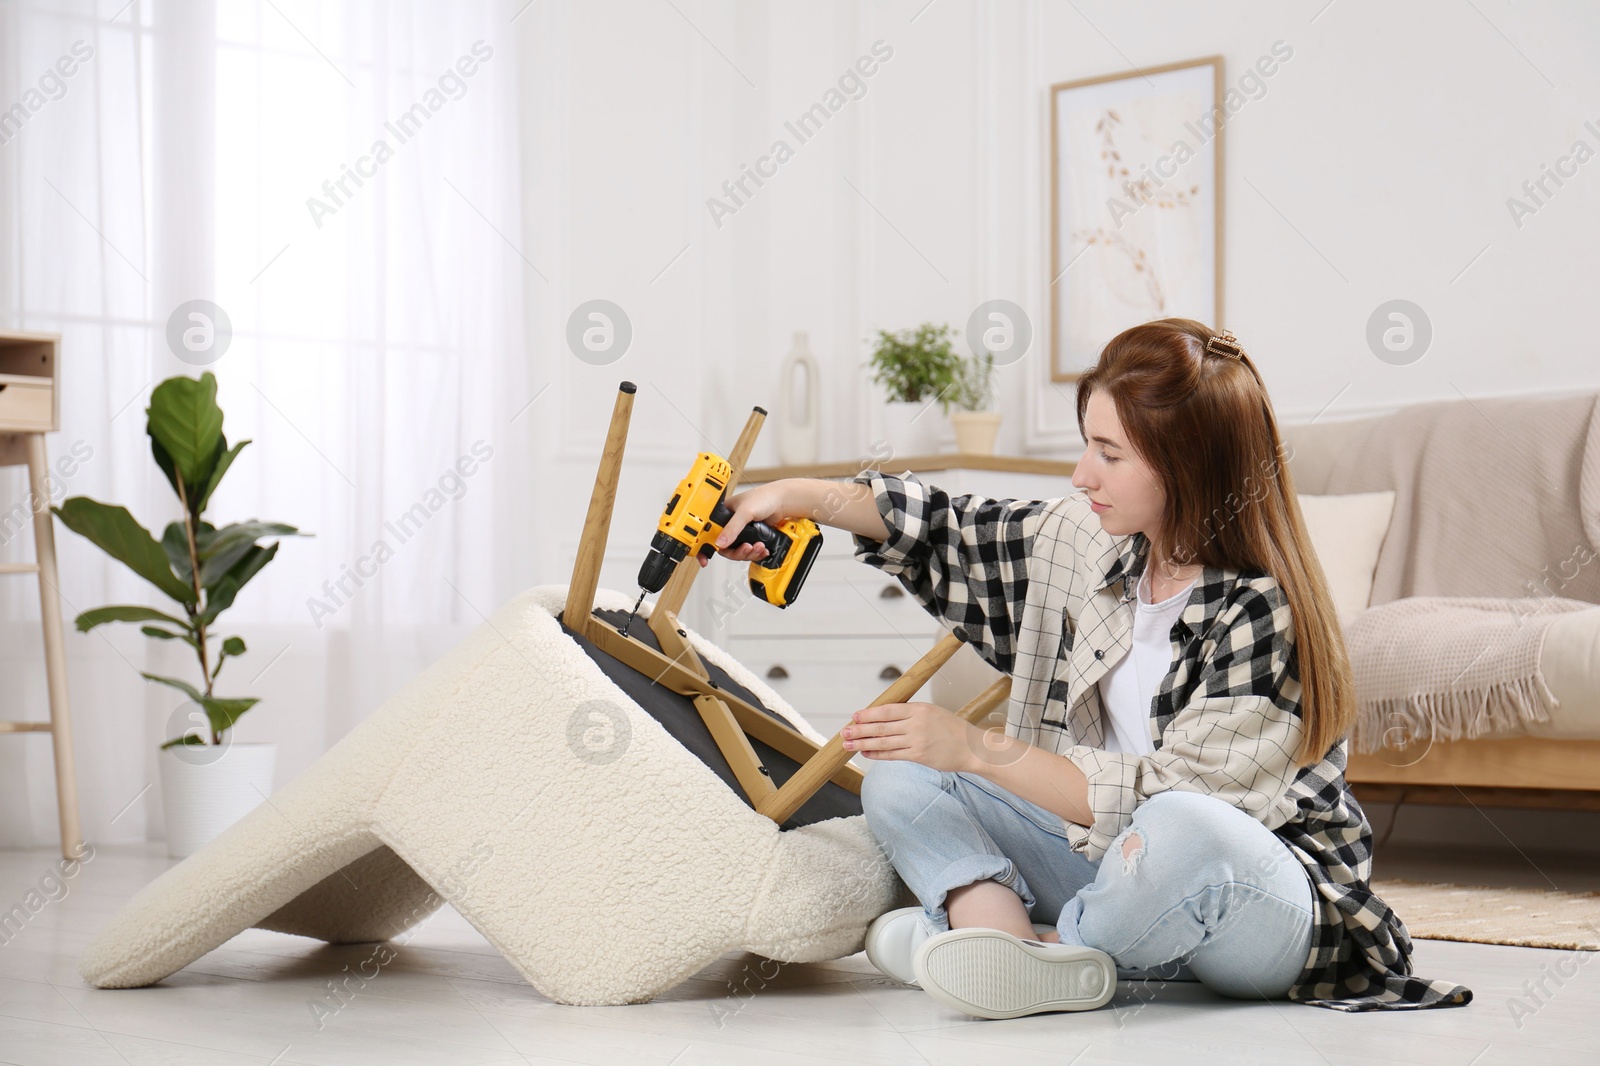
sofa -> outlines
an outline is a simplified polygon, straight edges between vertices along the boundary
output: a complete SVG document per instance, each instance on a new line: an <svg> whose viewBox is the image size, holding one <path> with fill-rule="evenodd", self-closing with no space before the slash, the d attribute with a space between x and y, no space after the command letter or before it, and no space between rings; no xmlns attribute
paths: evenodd
<svg viewBox="0 0 1600 1066"><path fill-rule="evenodd" d="M1538 664L1552 697L1547 720L1501 723L1491 732L1471 737L1408 736L1366 752L1352 745L1347 777L1363 800L1600 809L1600 610L1576 609L1600 602L1600 396L1587 391L1558 395L1446 400L1408 406L1381 416L1280 425L1293 485L1302 498L1393 491L1394 507L1374 566L1368 610L1411 597L1505 598L1562 608L1543 635ZM1356 649L1352 648L1352 668L1362 668Z"/></svg>

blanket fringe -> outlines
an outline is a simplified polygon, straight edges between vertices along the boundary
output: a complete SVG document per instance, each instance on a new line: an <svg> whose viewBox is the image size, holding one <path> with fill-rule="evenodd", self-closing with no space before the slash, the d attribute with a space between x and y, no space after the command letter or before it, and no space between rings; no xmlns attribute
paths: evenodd
<svg viewBox="0 0 1600 1066"><path fill-rule="evenodd" d="M1529 724L1549 722L1548 707L1557 702L1539 671L1524 677L1498 681L1487 687L1411 694L1403 697L1361 701L1350 742L1356 751L1369 755L1383 748L1401 749L1442 740L1475 739L1488 734L1518 734Z"/></svg>

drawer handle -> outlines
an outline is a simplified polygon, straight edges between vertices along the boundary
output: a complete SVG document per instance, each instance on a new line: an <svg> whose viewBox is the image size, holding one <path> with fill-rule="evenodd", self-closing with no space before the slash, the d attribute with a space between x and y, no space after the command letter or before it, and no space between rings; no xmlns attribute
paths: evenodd
<svg viewBox="0 0 1600 1066"><path fill-rule="evenodd" d="M891 681L900 677L903 672L897 667L893 665L887 665L880 671L879 680Z"/></svg>
<svg viewBox="0 0 1600 1066"><path fill-rule="evenodd" d="M898 585L886 585L879 593L880 599L891 599L905 597L904 589Z"/></svg>
<svg viewBox="0 0 1600 1066"><path fill-rule="evenodd" d="M780 664L775 664L767 670L766 677L769 679L785 679L790 676L788 671Z"/></svg>

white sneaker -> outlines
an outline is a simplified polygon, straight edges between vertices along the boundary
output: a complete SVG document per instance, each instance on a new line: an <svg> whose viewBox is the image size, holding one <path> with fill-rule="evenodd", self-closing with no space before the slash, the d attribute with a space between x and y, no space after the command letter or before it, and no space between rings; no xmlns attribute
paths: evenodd
<svg viewBox="0 0 1600 1066"><path fill-rule="evenodd" d="M1022 940L999 930L972 927L950 931L922 940L912 957L912 969L920 986L938 1001L961 1012L981 1018L1006 1019L1046 1011L1074 1011L1095 1009L1107 1003L1115 991L1117 976L1111 956L1090 947Z"/></svg>
<svg viewBox="0 0 1600 1066"><path fill-rule="evenodd" d="M916 949L928 938L923 930L920 918L924 908L916 906L889 911L874 919L865 934L865 952L870 963L886 975L905 983L916 985L917 980L913 970L912 961Z"/></svg>
<svg viewBox="0 0 1600 1066"><path fill-rule="evenodd" d="M929 938L920 919L923 909L920 905L893 910L882 914L871 923L865 935L865 952L869 961L884 974L904 983L920 987L913 963L916 950ZM1055 926L1035 923L1033 927L1040 935L1054 931Z"/></svg>

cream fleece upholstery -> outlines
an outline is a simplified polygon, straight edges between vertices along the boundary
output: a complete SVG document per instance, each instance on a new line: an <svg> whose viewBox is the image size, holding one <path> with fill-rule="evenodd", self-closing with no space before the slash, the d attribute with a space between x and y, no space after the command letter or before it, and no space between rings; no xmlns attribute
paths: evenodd
<svg viewBox="0 0 1600 1066"><path fill-rule="evenodd" d="M403 688L304 772L214 841L143 888L92 941L79 965L86 980L104 988L155 984L252 925L341 943L388 939L449 901L544 995L566 1004L618 1004L648 1000L731 950L747 950L779 961L821 961L859 951L868 922L909 898L858 814L779 831L624 694L559 625L566 585L529 589ZM823 739L765 684L716 646L687 631L694 649L810 738ZM598 758L573 739L579 711L601 700L627 715L621 739ZM599 588L595 606L627 611L634 597Z"/></svg>

